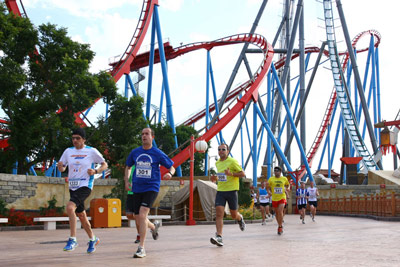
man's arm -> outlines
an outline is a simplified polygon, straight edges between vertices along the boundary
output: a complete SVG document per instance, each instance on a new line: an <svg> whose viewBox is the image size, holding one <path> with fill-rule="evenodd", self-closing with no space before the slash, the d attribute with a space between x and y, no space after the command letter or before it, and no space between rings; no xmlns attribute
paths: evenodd
<svg viewBox="0 0 400 267"><path fill-rule="evenodd" d="M126 166L125 169L124 176L125 186L125 190L130 191L131 189L131 183L129 183L129 177L131 172L131 168L133 167Z"/></svg>
<svg viewBox="0 0 400 267"><path fill-rule="evenodd" d="M57 167L60 172L64 172L66 170L66 166L63 165L65 164L61 161L58 161L57 163Z"/></svg>
<svg viewBox="0 0 400 267"><path fill-rule="evenodd" d="M107 169L108 165L105 161L100 164L101 166L97 169L88 169L88 171L87 171L89 175L92 175L100 173L105 170Z"/></svg>
<svg viewBox="0 0 400 267"><path fill-rule="evenodd" d="M224 171L227 176L240 177L244 177L246 176L244 171L242 170L239 172L233 173L235 172L231 172L229 168L228 168Z"/></svg>
<svg viewBox="0 0 400 267"><path fill-rule="evenodd" d="M163 177L163 179L164 179L168 180L172 178L172 177L175 173L175 169L172 165L169 170Z"/></svg>

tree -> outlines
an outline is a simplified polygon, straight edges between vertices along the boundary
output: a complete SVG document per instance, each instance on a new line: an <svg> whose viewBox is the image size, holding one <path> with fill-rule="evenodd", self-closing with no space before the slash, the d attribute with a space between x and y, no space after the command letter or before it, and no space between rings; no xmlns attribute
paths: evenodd
<svg viewBox="0 0 400 267"><path fill-rule="evenodd" d="M155 139L158 147L171 158L180 152L179 150L175 150L175 140L171 128L168 124L164 125L158 124L153 127L155 131ZM190 138L193 134L197 139L198 135L194 128L190 126L181 125L181 126L176 127L176 133L178 144L184 148L190 145ZM194 175L204 175L204 167L203 162L204 158L204 154L199 153L195 153L194 164ZM190 176L190 163L189 159L181 164L182 174L184 176Z"/></svg>
<svg viewBox="0 0 400 267"><path fill-rule="evenodd" d="M111 176L118 179L117 184L112 190L111 194L104 197L120 198L123 205L125 205L126 195L124 177L125 161L131 150L140 146L141 146L141 135L142 129L146 127L146 122L143 117L142 108L143 104L143 100L140 96L131 97L129 100L122 96L118 96L114 102L110 109L110 116L106 122L103 117L98 120L98 128L93 130L94 132L92 141L103 151L111 169Z"/></svg>
<svg viewBox="0 0 400 267"><path fill-rule="evenodd" d="M7 117L10 131L9 148L0 152L0 172L10 172L13 163L18 162L18 173L23 174L32 166L39 162L47 161L60 156L63 150L70 145L71 129L76 127L74 114L84 110L92 105L97 98L105 97L105 102L112 103L118 94L115 84L110 75L104 72L93 74L89 72L89 66L94 57L94 53L90 49L88 44L82 44L72 41L67 35L67 30L50 24L42 24L36 30L27 18L17 17L7 12L5 6L0 4L0 104ZM30 162L25 161L28 157Z"/></svg>

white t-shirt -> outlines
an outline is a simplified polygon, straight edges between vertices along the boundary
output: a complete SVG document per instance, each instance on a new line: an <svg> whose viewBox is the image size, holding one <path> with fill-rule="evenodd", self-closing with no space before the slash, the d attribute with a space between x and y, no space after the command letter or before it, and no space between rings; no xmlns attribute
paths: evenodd
<svg viewBox="0 0 400 267"><path fill-rule="evenodd" d="M99 163L105 162L103 157L96 148L93 148L89 146L85 146L85 147L81 149L77 149L74 147L67 148L62 155L59 161L62 162L64 166L68 166L68 173L69 189L74 191L81 187L87 187L91 189L93 188L93 184L94 176L90 176L87 172L88 169L93 168L95 163Z"/></svg>
<svg viewBox="0 0 400 267"><path fill-rule="evenodd" d="M317 194L316 196L317 188L315 187L312 188L310 187L308 188L307 189L307 196L309 196L308 202L309 201L317 201Z"/></svg>

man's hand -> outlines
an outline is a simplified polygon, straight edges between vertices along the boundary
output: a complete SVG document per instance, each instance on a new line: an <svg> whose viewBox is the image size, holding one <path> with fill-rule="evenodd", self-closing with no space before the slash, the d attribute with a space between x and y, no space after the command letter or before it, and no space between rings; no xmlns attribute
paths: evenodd
<svg viewBox="0 0 400 267"><path fill-rule="evenodd" d="M130 183L127 181L125 181L125 190L127 191L131 191L132 186L131 183Z"/></svg>
<svg viewBox="0 0 400 267"><path fill-rule="evenodd" d="M66 171L65 170L65 168L63 162L59 161L58 163L57 161L57 167L60 172Z"/></svg>
<svg viewBox="0 0 400 267"><path fill-rule="evenodd" d="M211 181L215 183L217 180L217 176L213 175L211 175L210 178Z"/></svg>
<svg viewBox="0 0 400 267"><path fill-rule="evenodd" d="M233 175L232 171L231 173L228 167L224 172L227 176L233 176Z"/></svg>
<svg viewBox="0 0 400 267"><path fill-rule="evenodd" d="M96 170L94 169L88 169L87 172L89 175L93 175L96 174Z"/></svg>
<svg viewBox="0 0 400 267"><path fill-rule="evenodd" d="M172 174L169 172L167 172L163 177L164 180L170 180L172 178Z"/></svg>

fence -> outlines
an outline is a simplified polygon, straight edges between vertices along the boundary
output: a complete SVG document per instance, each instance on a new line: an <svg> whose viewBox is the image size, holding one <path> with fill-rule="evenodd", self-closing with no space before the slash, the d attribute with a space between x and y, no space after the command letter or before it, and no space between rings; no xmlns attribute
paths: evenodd
<svg viewBox="0 0 400 267"><path fill-rule="evenodd" d="M352 197L354 196L338 198L340 197L332 198L320 198L318 202L318 213L343 214L351 214L370 215L384 217L396 217L400 216L400 199L399 194L393 192L390 194L381 193L373 195L367 195Z"/></svg>

